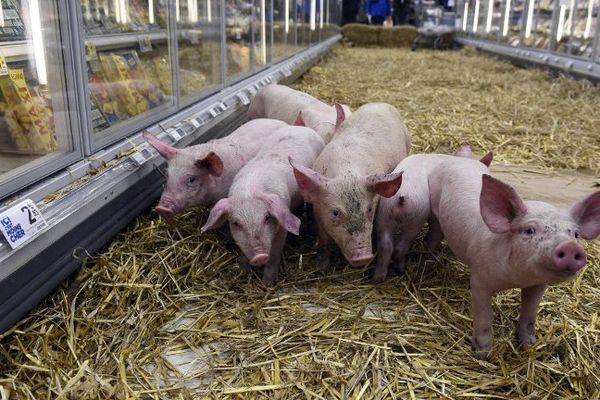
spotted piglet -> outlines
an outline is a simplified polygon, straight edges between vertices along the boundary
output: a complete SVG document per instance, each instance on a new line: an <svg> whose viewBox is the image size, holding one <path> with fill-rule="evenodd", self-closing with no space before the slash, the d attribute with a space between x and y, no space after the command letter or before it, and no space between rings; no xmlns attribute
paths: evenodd
<svg viewBox="0 0 600 400"><path fill-rule="evenodd" d="M429 183L433 229L438 231L435 236L439 241L444 235L452 252L470 267L470 285L474 328L472 342L477 357L486 358L492 349L493 337L492 330L493 316L491 299L495 293L512 288L521 288L521 310L517 328L517 338L525 348L535 344L535 323L538 306L547 285L559 283L573 278L585 266L587 255L579 240L594 240L600 233L600 191L595 192L568 208L561 209L544 202L534 201L523 201L512 187L488 175L488 168L476 161L461 158L440 163L430 175Z"/></svg>
<svg viewBox="0 0 600 400"><path fill-rule="evenodd" d="M409 156L401 161L393 172L398 173L403 171L403 180L400 188L394 196L380 200L375 219L375 234L377 246L377 263L373 278L376 283L380 283L384 281L387 275L390 262L394 258L394 269L401 274L404 270L405 258L406 254L430 215L428 176L435 167L446 160L450 161L459 157L472 157L471 149L467 144L457 150L454 155L434 154L418 154ZM493 156L491 152L483 157L480 162L488 166L491 162Z"/></svg>

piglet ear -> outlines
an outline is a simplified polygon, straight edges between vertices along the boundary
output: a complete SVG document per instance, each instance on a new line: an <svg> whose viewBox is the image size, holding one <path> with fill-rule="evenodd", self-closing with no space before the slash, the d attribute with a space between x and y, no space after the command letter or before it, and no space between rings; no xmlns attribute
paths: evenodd
<svg viewBox="0 0 600 400"><path fill-rule="evenodd" d="M486 154L480 159L480 162L488 167L490 166L493 160L493 152L491 151Z"/></svg>
<svg viewBox="0 0 600 400"><path fill-rule="evenodd" d="M472 156L472 152L471 147L467 144L465 144L463 145L455 151L453 155L456 156L460 157L471 158Z"/></svg>
<svg viewBox="0 0 600 400"><path fill-rule="evenodd" d="M399 189L401 185L402 181L402 177L403 171L400 172L387 174L377 174L366 177L365 179L367 190L373 193L379 194L380 196L388 198L394 196Z"/></svg>
<svg viewBox="0 0 600 400"><path fill-rule="evenodd" d="M221 159L215 152L211 152L203 158L195 160L194 165L198 168L207 170L209 174L217 177L221 176L224 167Z"/></svg>
<svg viewBox="0 0 600 400"><path fill-rule="evenodd" d="M221 226L226 221L231 205L228 199L226 198L218 201L211 210L207 221L201 229L201 233L204 233L208 230L217 228Z"/></svg>
<svg viewBox="0 0 600 400"><path fill-rule="evenodd" d="M304 120L302 116L302 112L300 111L297 116L295 120L293 125L296 126L300 126L304 127L306 126Z"/></svg>
<svg viewBox="0 0 600 400"><path fill-rule="evenodd" d="M582 238L589 240L595 239L600 233L600 191L597 191L571 207L570 212L573 218L579 225Z"/></svg>
<svg viewBox="0 0 600 400"><path fill-rule="evenodd" d="M148 132L146 130L143 134L144 139L158 151L161 156L168 160L169 160L175 157L177 152L177 149L162 142L157 138Z"/></svg>
<svg viewBox="0 0 600 400"><path fill-rule="evenodd" d="M327 183L327 178L313 170L307 167L295 163L291 157L287 157L293 169L294 174L300 193L306 202L313 202L317 197L321 189Z"/></svg>
<svg viewBox="0 0 600 400"><path fill-rule="evenodd" d="M335 129L337 130L341 125L344 121L346 117L345 114L343 107L339 103L335 103L336 115Z"/></svg>
<svg viewBox="0 0 600 400"><path fill-rule="evenodd" d="M281 199L274 195L269 195L264 197L267 207L270 215L274 217L283 228L287 231L295 235L299 235L299 231L301 222L299 218L297 218L281 200Z"/></svg>
<svg viewBox="0 0 600 400"><path fill-rule="evenodd" d="M482 188L480 196L480 213L485 223L492 232L497 233L505 233L510 232L514 220L525 215L527 211L526 206L512 187L486 174L482 175Z"/></svg>

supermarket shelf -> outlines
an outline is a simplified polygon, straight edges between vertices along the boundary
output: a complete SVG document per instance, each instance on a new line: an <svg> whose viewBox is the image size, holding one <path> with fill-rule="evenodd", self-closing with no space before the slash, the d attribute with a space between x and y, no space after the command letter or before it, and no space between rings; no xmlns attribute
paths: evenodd
<svg viewBox="0 0 600 400"><path fill-rule="evenodd" d="M12 42L4 42L0 43L0 55L4 56L7 62L12 62L27 59L32 50L30 41L14 41Z"/></svg>
<svg viewBox="0 0 600 400"><path fill-rule="evenodd" d="M167 41L167 32L151 32L149 33L131 33L111 35L95 36L90 36L87 40L93 43L98 50L104 50L128 47L135 46L139 46L140 39L149 37L152 42ZM28 58L33 50L29 41L17 41L13 42L8 42L0 43L0 55L3 55L8 62L20 61Z"/></svg>
<svg viewBox="0 0 600 400"><path fill-rule="evenodd" d="M568 74L589 79L593 81L600 81L600 64L580 59L573 58L573 56L558 54L532 48L516 48L509 45L485 40L458 36L454 38L461 44L475 47L480 50L505 57L516 63L541 66L555 70L559 70Z"/></svg>
<svg viewBox="0 0 600 400"><path fill-rule="evenodd" d="M0 333L7 330L81 265L82 258L97 251L134 218L150 206L160 194L164 180L158 170L164 166L164 162L150 146L146 145L139 133L74 165L66 171L42 182L0 206L0 212L19 201L28 198L37 203L49 226L38 235L16 250L11 250L3 238L0 244ZM229 133L244 121L246 108L250 98L262 87L271 82L291 82L309 68L342 37L338 35L297 54L223 90L150 128L150 132L159 136L164 141L179 147L205 141ZM63 193L54 200L46 202L47 194ZM102 173L92 175L96 168L109 164Z"/></svg>
<svg viewBox="0 0 600 400"><path fill-rule="evenodd" d="M102 50L114 48L120 48L134 45L138 45L141 39L149 37L152 42L161 41L165 41L168 37L166 32L158 31L160 32L138 33L129 33L110 35L94 36L90 36L85 40L91 42L95 45L96 49Z"/></svg>

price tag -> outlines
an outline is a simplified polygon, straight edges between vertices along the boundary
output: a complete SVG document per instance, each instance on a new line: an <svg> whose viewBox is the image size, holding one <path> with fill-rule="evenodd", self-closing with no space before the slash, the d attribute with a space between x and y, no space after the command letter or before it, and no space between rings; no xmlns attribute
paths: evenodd
<svg viewBox="0 0 600 400"><path fill-rule="evenodd" d="M151 52L152 50L152 42L150 36L143 36L139 37L139 42L140 52L144 53L145 52Z"/></svg>
<svg viewBox="0 0 600 400"><path fill-rule="evenodd" d="M182 137L178 130L174 129L170 131L169 134L171 137L175 142L179 141Z"/></svg>
<svg viewBox="0 0 600 400"><path fill-rule="evenodd" d="M149 148L147 144L144 144L139 147L139 150L135 153L131 155L131 158L136 165L137 163L137 166L141 166L151 158L152 158L152 153Z"/></svg>
<svg viewBox="0 0 600 400"><path fill-rule="evenodd" d="M198 120L198 118L191 118L189 121L192 126L196 129L198 129L201 125L201 124Z"/></svg>
<svg viewBox="0 0 600 400"><path fill-rule="evenodd" d="M94 43L86 40L85 45L85 53L86 61L90 61L97 60L98 58L97 51Z"/></svg>
<svg viewBox="0 0 600 400"><path fill-rule="evenodd" d="M0 230L13 250L35 236L42 230L48 226L37 206L30 199L26 199L0 214Z"/></svg>
<svg viewBox="0 0 600 400"><path fill-rule="evenodd" d="M250 101L246 95L245 93L238 93L237 96L240 101L243 105L247 105L251 102Z"/></svg>
<svg viewBox="0 0 600 400"><path fill-rule="evenodd" d="M214 118L218 115L217 110L216 112L215 108L211 108L209 111L210 115Z"/></svg>
<svg viewBox="0 0 600 400"><path fill-rule="evenodd" d="M9 75L9 71L4 56L0 55L0 76L2 76Z"/></svg>

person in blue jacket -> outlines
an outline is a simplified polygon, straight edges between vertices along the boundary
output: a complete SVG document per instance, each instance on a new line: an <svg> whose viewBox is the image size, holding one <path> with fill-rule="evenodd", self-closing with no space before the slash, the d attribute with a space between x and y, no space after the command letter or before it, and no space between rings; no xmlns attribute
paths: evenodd
<svg viewBox="0 0 600 400"><path fill-rule="evenodd" d="M369 17L371 25L383 25L385 20L391 18L391 8L389 0L366 0L365 9L366 13Z"/></svg>

